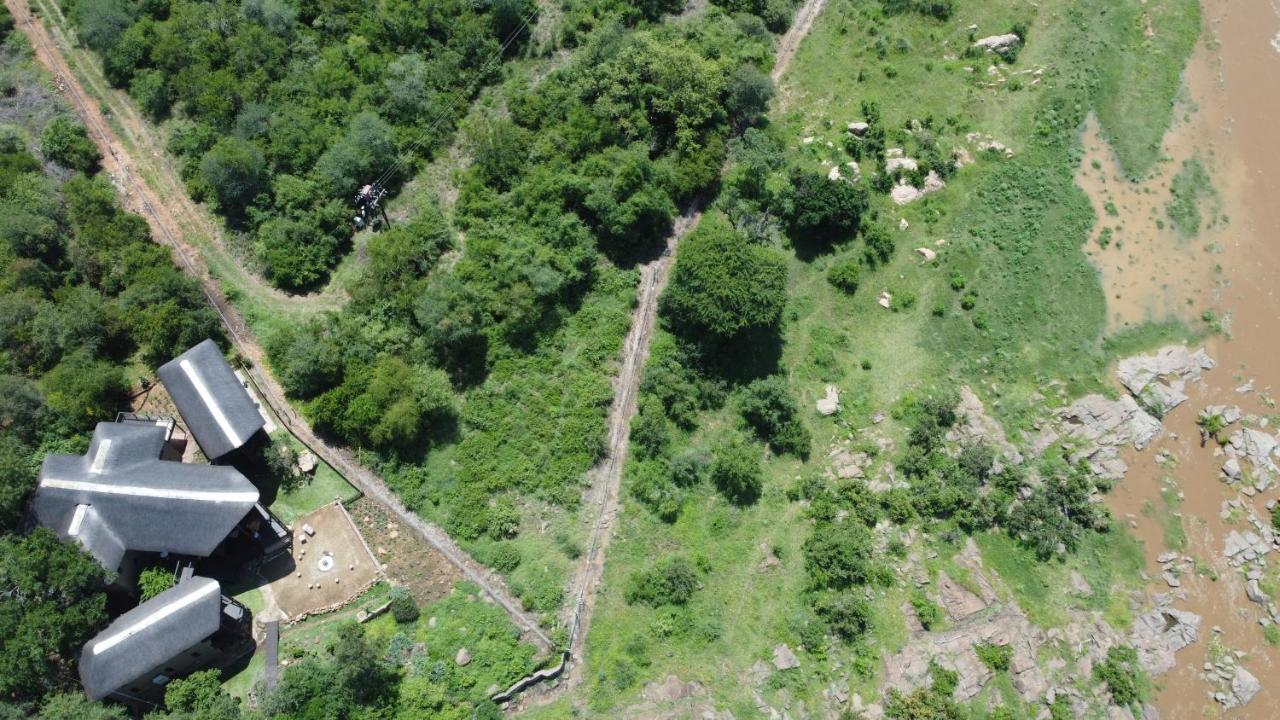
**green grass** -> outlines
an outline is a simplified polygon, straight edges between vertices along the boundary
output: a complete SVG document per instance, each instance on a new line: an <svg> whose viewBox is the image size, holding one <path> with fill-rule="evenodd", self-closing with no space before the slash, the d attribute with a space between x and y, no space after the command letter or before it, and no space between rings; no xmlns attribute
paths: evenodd
<svg viewBox="0 0 1280 720"><path fill-rule="evenodd" d="M991 532L975 536L985 563L997 572L1019 605L1033 622L1045 628L1060 627L1067 622L1071 608L1100 611L1112 626L1125 630L1131 622L1130 594L1140 591L1144 558L1142 545L1117 525L1108 533L1089 533L1083 538L1077 551L1064 561L1043 562L1037 559L1032 552L1003 533ZM1070 587L1069 575L1073 570L1080 573L1092 588L1092 596L1079 600L1062 589Z"/></svg>
<svg viewBox="0 0 1280 720"><path fill-rule="evenodd" d="M1201 231L1205 224L1202 215L1202 206L1216 195L1207 171L1198 159L1194 158L1185 161L1177 175L1173 178L1170 188L1172 198L1166 208L1169 219L1183 237L1193 237Z"/></svg>

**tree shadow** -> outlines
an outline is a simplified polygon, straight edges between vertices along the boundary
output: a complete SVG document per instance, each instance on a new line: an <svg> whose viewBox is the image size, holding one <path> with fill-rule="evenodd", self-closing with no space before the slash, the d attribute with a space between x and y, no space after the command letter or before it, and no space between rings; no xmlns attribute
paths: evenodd
<svg viewBox="0 0 1280 720"><path fill-rule="evenodd" d="M702 371L733 386L739 386L776 373L779 368L783 350L783 340L780 326L769 326L749 329L728 340L692 340L685 336L685 341L695 344Z"/></svg>

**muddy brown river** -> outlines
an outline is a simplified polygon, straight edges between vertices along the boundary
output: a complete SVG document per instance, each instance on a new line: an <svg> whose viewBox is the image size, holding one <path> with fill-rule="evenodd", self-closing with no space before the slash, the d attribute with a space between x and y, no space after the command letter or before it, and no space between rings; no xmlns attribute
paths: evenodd
<svg viewBox="0 0 1280 720"><path fill-rule="evenodd" d="M1266 644L1258 620L1266 611L1246 598L1244 576L1228 566L1222 554L1226 532L1252 529L1244 520L1221 518L1222 503L1239 495L1219 479L1223 457L1215 457L1212 443L1202 449L1195 419L1204 405L1233 404L1261 418L1279 414L1272 399L1280 389L1280 300L1274 292L1280 279L1280 3L1273 0L1203 0L1205 33L1185 75L1185 95L1164 144L1168 159L1141 185L1125 181L1093 122L1085 134L1086 155L1076 180L1091 196L1100 219L1088 252L1100 271L1107 296L1109 330L1172 317L1198 324L1205 309L1222 319L1227 332L1207 339L1205 348L1218 363L1201 386L1190 385L1191 399L1165 417L1166 436L1143 453L1130 453L1130 471L1108 500L1113 510L1145 543L1151 592L1168 592L1155 558L1167 549L1161 513L1180 513L1187 545L1180 551L1196 559L1202 571L1181 576L1186 600L1174 603L1204 616L1200 640L1178 654L1178 668L1157 679L1159 709L1163 718L1280 718L1280 648ZM1192 238L1182 237L1168 222L1169 185L1185 159L1198 158L1210 173L1216 197L1205 204L1204 213L1216 219L1213 226ZM1262 691L1245 707L1225 710L1209 696L1215 689L1200 676L1213 647L1243 653L1240 663L1261 681ZM1266 499L1280 499L1276 485L1245 502L1259 518L1267 519ZM1104 227L1113 227L1112 244L1104 250L1096 241ZM1276 580L1280 561L1273 552L1266 578ZM1236 389L1251 381L1253 392L1241 393ZM1173 460L1158 462L1163 449ZM1168 507L1165 499L1181 497Z"/></svg>

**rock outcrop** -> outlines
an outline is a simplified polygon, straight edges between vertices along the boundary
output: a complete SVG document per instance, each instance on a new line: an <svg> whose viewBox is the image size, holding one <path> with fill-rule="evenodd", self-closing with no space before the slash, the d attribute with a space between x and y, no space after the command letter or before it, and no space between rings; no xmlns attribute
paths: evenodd
<svg viewBox="0 0 1280 720"><path fill-rule="evenodd" d="M1184 346L1168 346L1151 355L1137 356L1121 360L1117 369L1117 377L1123 386L1153 414L1160 418L1175 407L1188 399L1184 391L1186 382L1200 379L1202 371L1214 368L1214 361L1201 349L1193 351Z"/></svg>

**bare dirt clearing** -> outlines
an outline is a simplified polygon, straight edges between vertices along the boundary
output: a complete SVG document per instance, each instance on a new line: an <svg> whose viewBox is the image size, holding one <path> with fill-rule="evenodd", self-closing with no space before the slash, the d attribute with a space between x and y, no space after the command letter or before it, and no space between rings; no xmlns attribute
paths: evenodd
<svg viewBox="0 0 1280 720"><path fill-rule="evenodd" d="M286 614L287 621L295 622L309 615L334 609L345 604L366 589L381 576L378 564L368 551L359 533L338 504L333 503L300 518L293 524L294 540L292 558L282 558L276 561L285 565L292 564L292 569L270 584L271 592L280 610ZM313 535L305 531L306 527L313 529ZM274 567L268 567L267 573L269 577Z"/></svg>

